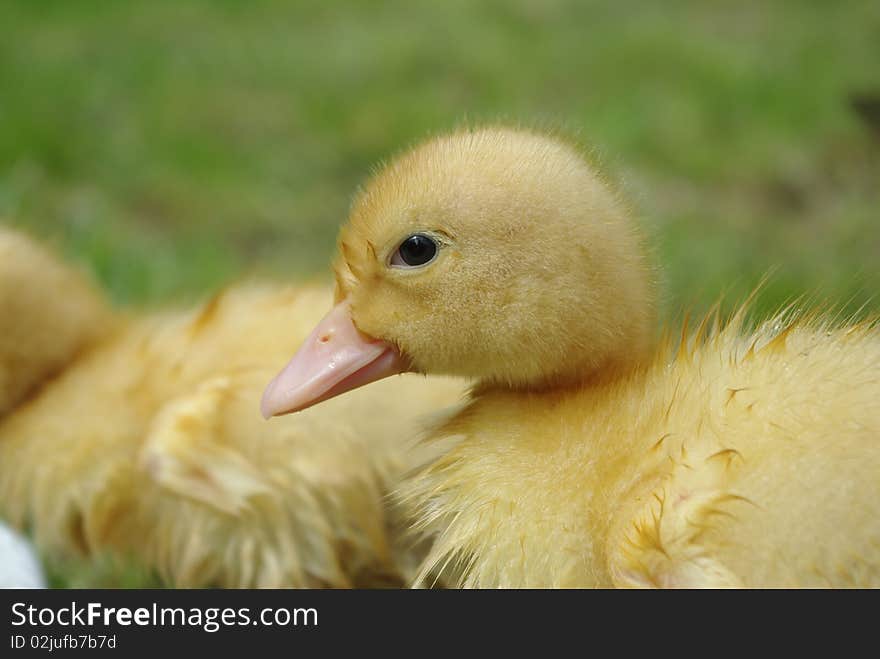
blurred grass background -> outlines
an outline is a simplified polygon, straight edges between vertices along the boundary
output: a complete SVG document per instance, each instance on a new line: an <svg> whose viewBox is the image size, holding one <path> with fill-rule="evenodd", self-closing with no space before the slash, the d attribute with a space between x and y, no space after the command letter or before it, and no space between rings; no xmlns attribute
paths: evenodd
<svg viewBox="0 0 880 659"><path fill-rule="evenodd" d="M143 305L190 299L242 276L323 277L353 192L375 163L428 134L469 122L501 119L563 128L598 150L613 175L621 180L653 239L663 271L666 314L688 307L703 310L724 291L732 302L745 296L769 269L778 266L757 307L766 311L799 294L877 310L880 263L880 4L875 0L830 2L701 2L697 0L598 2L538 0L499 2L375 2L189 1L5 0L0 9L0 218L60 246L68 255L89 265L119 302ZM94 583L61 567L55 585Z"/></svg>

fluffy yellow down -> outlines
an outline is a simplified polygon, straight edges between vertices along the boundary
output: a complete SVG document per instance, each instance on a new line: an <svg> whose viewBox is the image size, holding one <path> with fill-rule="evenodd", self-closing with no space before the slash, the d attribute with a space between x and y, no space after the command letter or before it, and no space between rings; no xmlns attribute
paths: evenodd
<svg viewBox="0 0 880 659"><path fill-rule="evenodd" d="M85 279L21 235L0 228L0 513L19 526L29 528L44 551L124 555L154 569L176 586L269 587L296 586L324 587L400 585L408 580L417 556L410 545L399 542L401 524L385 498L391 483L420 456L408 450L420 416L458 401L463 386L454 380L403 376L301 415L265 422L259 414L259 394L267 379L332 303L332 291L323 287L244 286L225 291L194 310L125 318L109 310Z"/></svg>
<svg viewBox="0 0 880 659"><path fill-rule="evenodd" d="M745 334L737 320L705 340L693 339L681 349L661 347L651 366L618 379L547 392L486 391L475 395L464 412L432 432L431 441L455 447L407 484L403 494L419 510L418 527L437 538L419 578L429 586L438 573L449 583L472 587L726 587L878 587L880 578L880 336L867 325L830 329L818 320L803 321L783 316Z"/></svg>
<svg viewBox="0 0 880 659"><path fill-rule="evenodd" d="M727 324L709 319L680 342L654 341L653 274L625 205L574 147L552 137L504 127L462 131L425 142L394 161L365 186L340 237L337 299L350 298L353 323L370 336L396 345L421 372L467 375L481 380L463 411L431 429L427 444L444 454L402 485L399 496L411 507L415 528L435 543L420 572L419 583L430 585L439 576L449 584L474 587L675 586L880 586L880 334L875 324L839 324L789 311L751 331L742 323L743 311ZM440 247L435 261L420 268L389 267L389 258L408 235L419 232L435 237Z"/></svg>

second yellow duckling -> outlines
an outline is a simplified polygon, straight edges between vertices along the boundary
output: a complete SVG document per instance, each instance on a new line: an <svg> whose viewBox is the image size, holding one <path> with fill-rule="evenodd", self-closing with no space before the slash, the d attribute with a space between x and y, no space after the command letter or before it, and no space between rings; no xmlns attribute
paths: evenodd
<svg viewBox="0 0 880 659"><path fill-rule="evenodd" d="M430 431L428 441L445 452L401 486L401 497L413 506L416 528L435 541L419 575L420 584L440 577L454 585L474 587L671 587L880 586L880 332L870 323L836 326L818 317L785 312L752 332L743 327L743 310L725 325L711 316L679 341L653 341L654 291L641 239L622 202L575 148L553 137L514 128L466 130L427 141L394 161L365 186L342 233L336 270L338 303L263 396L265 415L294 411L387 374L406 370L463 375L480 380L464 409Z"/></svg>
<svg viewBox="0 0 880 659"><path fill-rule="evenodd" d="M398 533L402 524L385 497L402 473L412 468L408 450L418 417L457 402L463 386L449 379L401 378L367 396L337 399L339 404L267 428L257 410L260 393L276 362L303 339L333 298L326 286L239 285L193 309L130 316L110 307L86 277L22 234L0 227L0 513L19 528L28 528L44 554L124 557L161 575L165 583L179 587L362 587L399 585L408 579L418 556Z"/></svg>

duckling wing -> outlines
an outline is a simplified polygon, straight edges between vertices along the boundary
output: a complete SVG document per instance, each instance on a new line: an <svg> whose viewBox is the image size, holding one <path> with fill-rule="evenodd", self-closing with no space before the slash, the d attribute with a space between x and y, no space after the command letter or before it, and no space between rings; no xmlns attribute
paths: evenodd
<svg viewBox="0 0 880 659"><path fill-rule="evenodd" d="M668 369L658 370L651 386L670 394L658 408L666 411L661 440L641 455L636 478L608 540L609 567L616 584L631 586L694 587L746 586L751 587L875 587L880 581L880 480L880 416L878 410L880 339L871 323L837 328L806 321L770 330L762 328L746 338L729 329Z"/></svg>
<svg viewBox="0 0 880 659"><path fill-rule="evenodd" d="M141 464L161 486L169 491L223 512L234 515L246 509L251 498L272 492L266 476L235 447L234 439L225 435L230 429L223 424L222 407L236 396L236 378L230 374L207 379L190 394L171 400L156 415L140 455Z"/></svg>
<svg viewBox="0 0 880 659"><path fill-rule="evenodd" d="M712 528L713 520L720 517L735 517L738 507L752 505L750 501L726 489L723 474L725 468L721 461L708 460L698 470L685 462L677 463L646 496L638 495L632 499L638 503L632 512L623 516L609 538L609 570L615 587L642 588L729 588L742 587L743 583L713 552L704 537Z"/></svg>
<svg viewBox="0 0 880 659"><path fill-rule="evenodd" d="M384 583L394 580L396 571L387 536L380 452L371 456L358 434L350 416L329 408L268 424L259 416L259 384L268 373L256 369L210 377L186 394L167 402L154 418L138 460L157 492L142 499L145 516L155 528L153 546L145 550L168 578L178 585L292 586L301 587L372 585L371 574Z"/></svg>

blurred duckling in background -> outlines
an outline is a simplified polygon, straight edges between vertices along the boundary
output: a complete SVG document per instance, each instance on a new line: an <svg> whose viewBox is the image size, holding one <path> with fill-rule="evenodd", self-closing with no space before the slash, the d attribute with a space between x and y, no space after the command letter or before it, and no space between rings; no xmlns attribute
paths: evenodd
<svg viewBox="0 0 880 659"><path fill-rule="evenodd" d="M417 558L397 534L401 526L384 495L417 454L407 451L418 417L457 402L464 388L452 379L400 378L362 396L341 398L310 414L266 425L257 411L261 389L279 360L303 340L333 299L331 290L321 287L238 287L218 295L196 310L128 317L112 309L86 278L26 237L0 227L0 514L19 528L29 529L41 551L51 555L122 556L153 570L174 586L267 587L394 586L409 581Z"/></svg>
<svg viewBox="0 0 880 659"><path fill-rule="evenodd" d="M673 587L880 586L880 332L873 322L842 324L790 309L751 331L744 325L745 306L727 322L712 313L691 334L685 326L679 340L655 339L654 275L625 205L574 147L552 137L513 128L466 130L426 142L392 162L364 188L341 235L336 271L338 303L310 339L266 390L262 404L265 416L295 411L364 383L367 367L375 377L403 371L464 376L480 380L463 410L432 428L426 443L443 452L401 486L401 497L412 506L415 527L434 542L416 581L431 584L438 576L452 585L472 587ZM346 353L348 364L328 357Z"/></svg>

